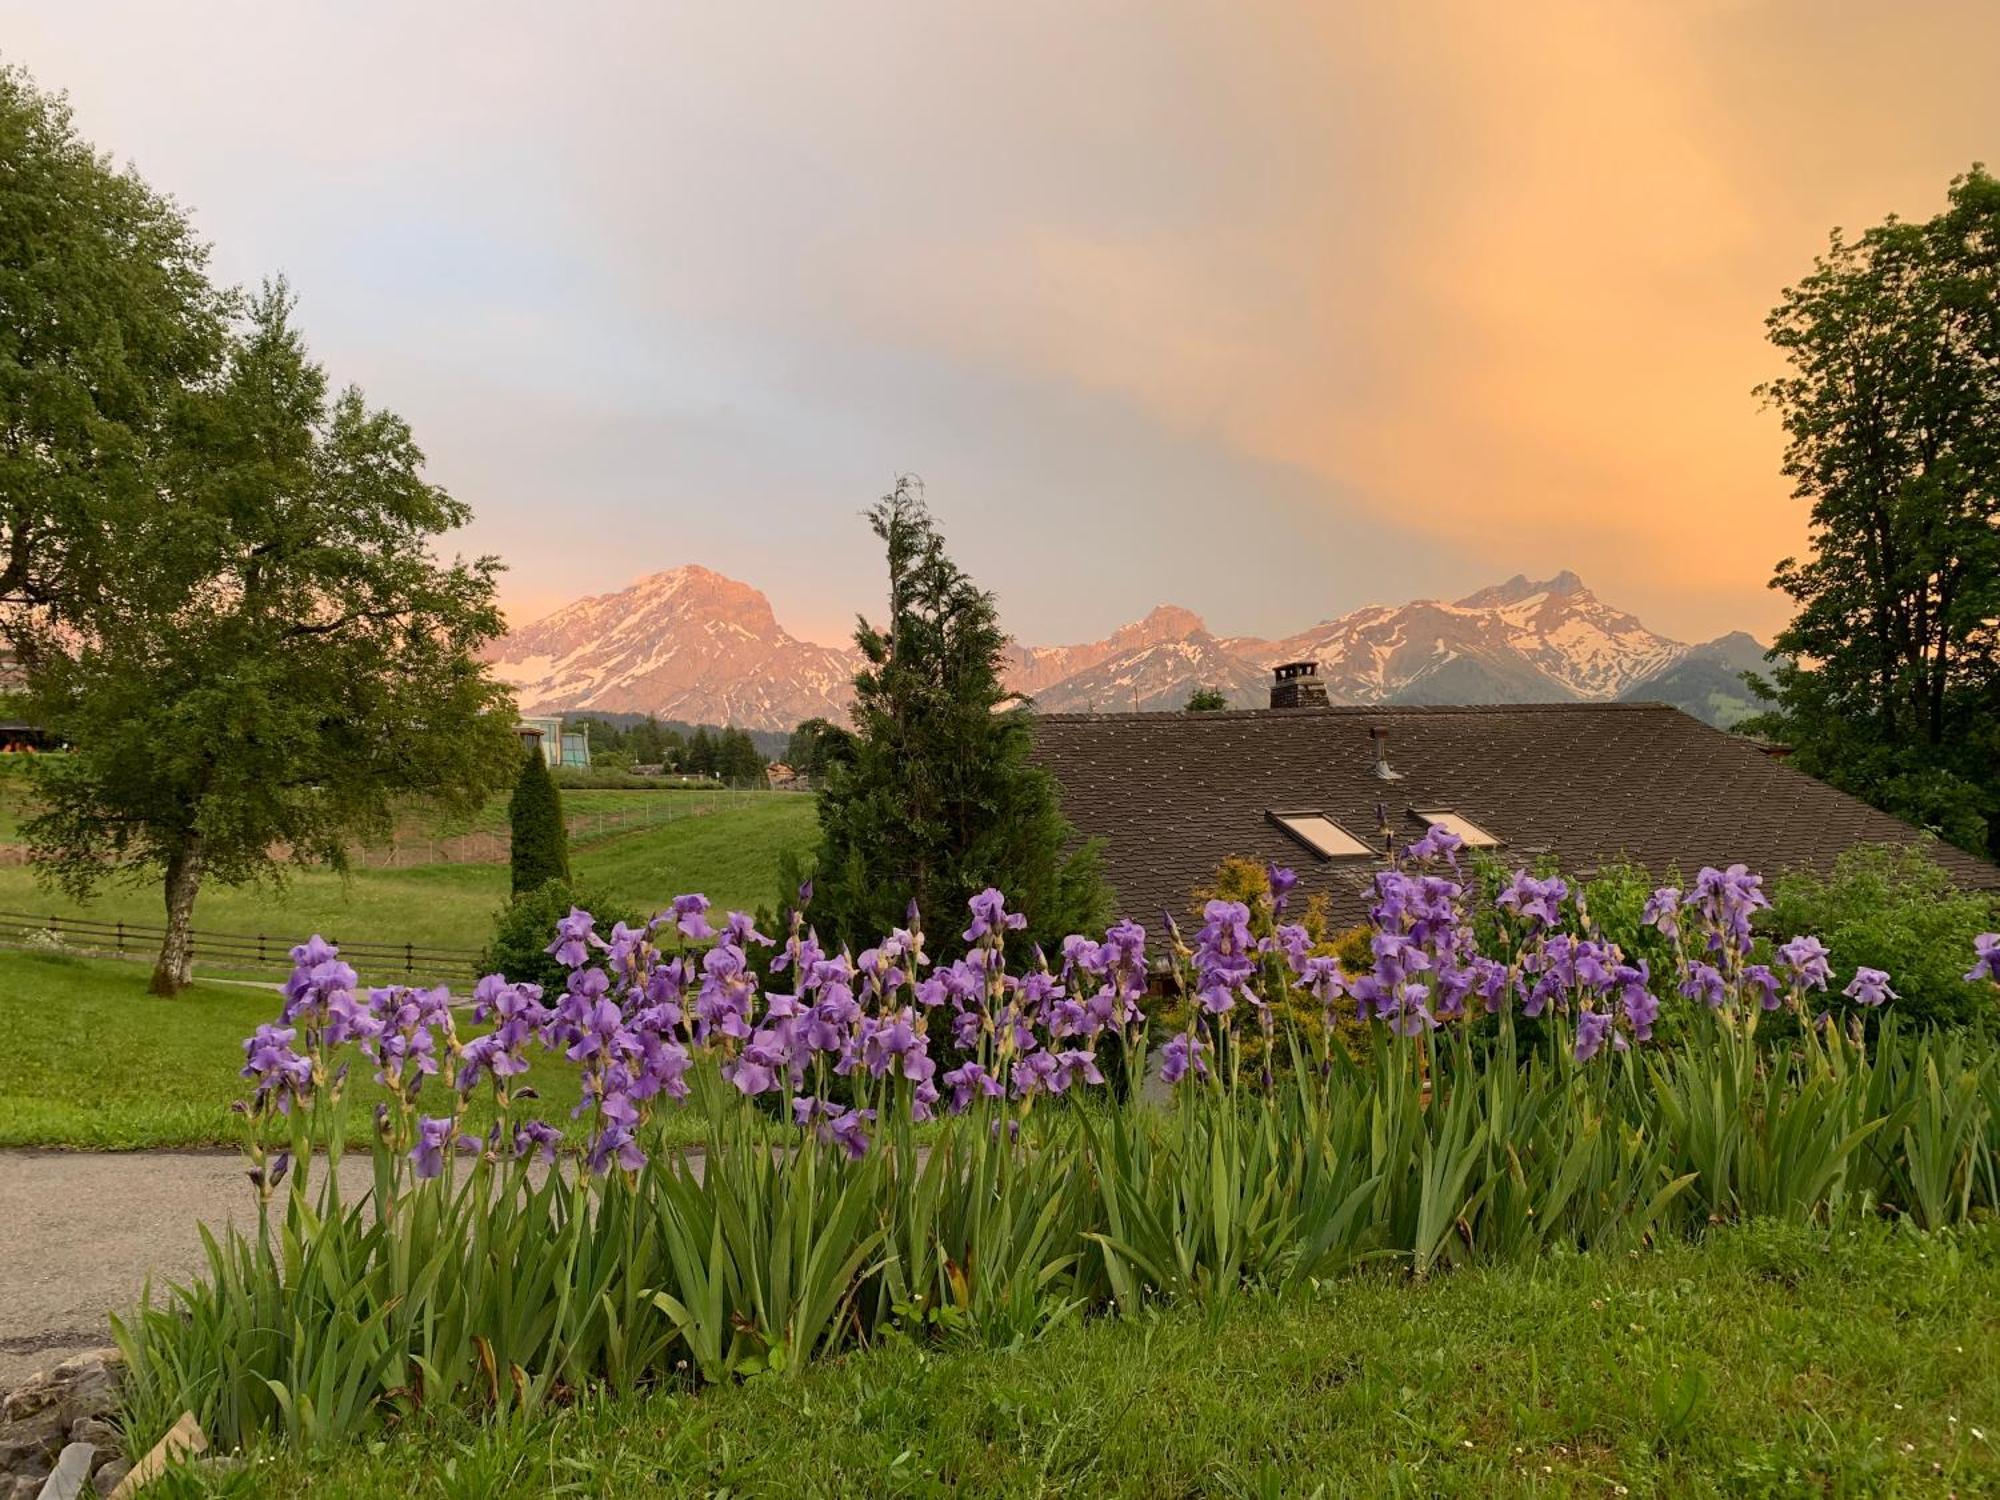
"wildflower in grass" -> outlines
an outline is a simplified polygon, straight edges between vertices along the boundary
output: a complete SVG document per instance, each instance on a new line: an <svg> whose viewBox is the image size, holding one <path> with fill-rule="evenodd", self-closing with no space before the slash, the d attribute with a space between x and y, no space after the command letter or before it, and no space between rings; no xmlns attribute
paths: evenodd
<svg viewBox="0 0 2000 1500"><path fill-rule="evenodd" d="M1879 1007L1891 999L1900 998L1890 986L1890 977L1885 971L1865 966L1858 966L1851 980L1841 993L1862 1006Z"/></svg>
<svg viewBox="0 0 2000 1500"><path fill-rule="evenodd" d="M1975 939L1975 960L1971 969L1963 977L1969 982L1975 982L1982 978L2000 982L2000 933L1979 934Z"/></svg>

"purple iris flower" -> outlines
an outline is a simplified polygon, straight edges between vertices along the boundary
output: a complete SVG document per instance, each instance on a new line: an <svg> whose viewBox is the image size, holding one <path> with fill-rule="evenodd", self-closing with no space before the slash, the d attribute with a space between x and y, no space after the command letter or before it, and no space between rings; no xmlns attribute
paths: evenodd
<svg viewBox="0 0 2000 1500"><path fill-rule="evenodd" d="M1858 966L1853 977L1842 993L1859 1004L1870 1007L1878 1007L1891 999L1900 998L1890 985L1890 977L1886 971L1865 966Z"/></svg>
<svg viewBox="0 0 2000 1500"><path fill-rule="evenodd" d="M1161 1078L1168 1085L1175 1085L1191 1073L1198 1078L1209 1077L1209 1069L1205 1057L1210 1048L1201 1039L1188 1033L1178 1033L1164 1044L1161 1054Z"/></svg>
<svg viewBox="0 0 2000 1500"><path fill-rule="evenodd" d="M591 945L595 942L602 947L594 932L594 918L590 913L573 906L569 913L557 923L557 938L544 950L566 967L575 968L587 962Z"/></svg>
<svg viewBox="0 0 2000 1500"><path fill-rule="evenodd" d="M877 1117L874 1110L856 1110L812 1096L802 1096L793 1100L794 1122L802 1128L817 1124L816 1134L822 1143L838 1145L851 1159L858 1160L867 1154L869 1142L865 1127Z"/></svg>
<svg viewBox="0 0 2000 1500"><path fill-rule="evenodd" d="M1568 884L1558 876L1539 880L1522 869L1515 872L1508 884L1495 899L1495 905L1535 927L1546 928L1556 926L1560 920L1560 904L1569 894Z"/></svg>
<svg viewBox="0 0 2000 1500"><path fill-rule="evenodd" d="M997 938L1006 932L1024 929L1028 923L1024 914L1006 912L1004 894L997 889L990 887L971 898L968 905L974 919L962 935L966 943L975 943L990 936Z"/></svg>
<svg viewBox="0 0 2000 1500"><path fill-rule="evenodd" d="M247 1060L239 1075L255 1083L254 1096L258 1104L271 1103L282 1113L289 1114L292 1103L310 1093L313 1083L313 1068L310 1059L294 1051L292 1045L297 1035L296 1028L263 1024L242 1044Z"/></svg>
<svg viewBox="0 0 2000 1500"><path fill-rule="evenodd" d="M1463 838L1442 825L1432 824L1422 837L1408 845L1405 851L1406 857L1421 864L1442 858L1456 869L1458 851L1464 846Z"/></svg>
<svg viewBox="0 0 2000 1500"><path fill-rule="evenodd" d="M1756 998L1763 1011L1775 1011L1782 1003L1782 985L1777 976L1768 966L1756 964L1745 967L1743 978L1748 994Z"/></svg>
<svg viewBox="0 0 2000 1500"><path fill-rule="evenodd" d="M560 1132L553 1126L539 1120L526 1120L517 1125L512 1144L513 1154L518 1159L538 1151L544 1162L553 1162L561 1137Z"/></svg>
<svg viewBox="0 0 2000 1500"><path fill-rule="evenodd" d="M590 1170L600 1175L606 1173L614 1162L625 1171L637 1171L645 1166L647 1159L645 1152L638 1144L633 1131L629 1126L615 1123L607 1126L592 1143L587 1159Z"/></svg>
<svg viewBox="0 0 2000 1500"><path fill-rule="evenodd" d="M1600 1051L1608 1037L1612 1036L1613 1018L1612 1012L1584 1010L1578 1013L1573 1056L1578 1063L1587 1062Z"/></svg>
<svg viewBox="0 0 2000 1500"><path fill-rule="evenodd" d="M944 1075L941 1081L951 1093L950 1109L954 1113L965 1113L974 1097L1001 1098L1004 1092L1002 1084L977 1062L969 1062Z"/></svg>
<svg viewBox="0 0 2000 1500"><path fill-rule="evenodd" d="M1615 975L1618 988L1618 1004L1635 1038L1640 1041L1651 1041L1660 1008L1659 1001L1649 988L1649 966L1642 960L1637 966L1621 965Z"/></svg>
<svg viewBox="0 0 2000 1500"><path fill-rule="evenodd" d="M1685 998L1699 1000L1712 1009L1720 1008L1727 998L1727 988L1721 972L1713 965L1701 960L1689 962L1678 990Z"/></svg>
<svg viewBox="0 0 2000 1500"><path fill-rule="evenodd" d="M415 1166L415 1175L420 1179L434 1179L443 1171L444 1155L450 1144L455 1121L450 1117L423 1116L419 1118L416 1141L408 1155Z"/></svg>
<svg viewBox="0 0 2000 1500"><path fill-rule="evenodd" d="M1196 992L1205 1010L1218 1015L1233 1008L1232 994L1239 992L1252 999L1246 987L1255 970L1255 945L1249 927L1249 911L1242 902L1210 900L1204 908L1204 924L1197 935L1195 948Z"/></svg>
<svg viewBox="0 0 2000 1500"><path fill-rule="evenodd" d="M1756 911L1768 908L1770 904L1762 889L1762 878L1739 863L1722 870L1705 866L1698 874L1690 901L1700 912L1709 931L1711 949L1718 951L1724 947L1747 948L1751 940L1751 924Z"/></svg>
<svg viewBox="0 0 2000 1500"><path fill-rule="evenodd" d="M1655 928L1670 939L1677 939L1680 934L1679 921L1682 893L1678 887L1662 886L1654 891L1644 905L1641 916L1642 923Z"/></svg>
<svg viewBox="0 0 2000 1500"><path fill-rule="evenodd" d="M1273 863L1267 867L1267 877L1270 890L1273 915L1280 914L1286 909L1290 894L1298 882L1296 871Z"/></svg>
<svg viewBox="0 0 2000 1500"><path fill-rule="evenodd" d="M1803 988L1818 990L1824 989L1833 976L1828 951L1818 937L1801 935L1780 946L1778 952L1783 968L1790 973L1795 984Z"/></svg>
<svg viewBox="0 0 2000 1500"><path fill-rule="evenodd" d="M1979 934L1974 940L1975 960L1970 971L1963 976L1966 981L1975 982L1982 978L2000 982L2000 933Z"/></svg>
<svg viewBox="0 0 2000 1500"><path fill-rule="evenodd" d="M714 930L706 920L705 915L711 904L706 896L699 894L684 894L674 898L670 907L673 922L682 937L697 941L706 940L715 936Z"/></svg>

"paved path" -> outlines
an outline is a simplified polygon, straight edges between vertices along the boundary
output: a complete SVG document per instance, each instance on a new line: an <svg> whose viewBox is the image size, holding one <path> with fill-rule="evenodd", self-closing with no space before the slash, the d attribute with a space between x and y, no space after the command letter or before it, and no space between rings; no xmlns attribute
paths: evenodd
<svg viewBox="0 0 2000 1500"><path fill-rule="evenodd" d="M205 1264L198 1223L217 1229L230 1222L255 1224L255 1200L236 1152L94 1153L0 1151L0 1390L77 1350L108 1343L107 1316L135 1305L150 1274L156 1284L191 1278ZM343 1160L342 1189L358 1194L369 1186L372 1168L366 1151Z"/></svg>

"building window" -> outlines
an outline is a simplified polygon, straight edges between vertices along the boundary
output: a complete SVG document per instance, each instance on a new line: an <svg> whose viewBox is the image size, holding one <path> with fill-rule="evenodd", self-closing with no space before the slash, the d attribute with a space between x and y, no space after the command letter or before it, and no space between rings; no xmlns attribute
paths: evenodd
<svg viewBox="0 0 2000 1500"><path fill-rule="evenodd" d="M1439 827L1458 836L1467 847L1494 847L1500 845L1501 840L1455 810L1447 809L1411 809L1416 817L1431 827Z"/></svg>
<svg viewBox="0 0 2000 1500"><path fill-rule="evenodd" d="M1269 810L1266 818L1322 859L1366 857L1374 853L1367 844L1356 838L1322 812L1314 810L1298 811L1283 811Z"/></svg>

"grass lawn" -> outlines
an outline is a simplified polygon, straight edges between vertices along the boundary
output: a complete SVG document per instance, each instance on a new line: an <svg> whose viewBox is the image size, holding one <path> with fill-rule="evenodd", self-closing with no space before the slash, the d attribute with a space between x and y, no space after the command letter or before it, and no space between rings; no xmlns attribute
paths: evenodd
<svg viewBox="0 0 2000 1500"><path fill-rule="evenodd" d="M235 1145L241 1138L240 1122L229 1107L243 1093L241 1041L260 1023L275 1020L280 997L272 988L202 979L171 1001L148 996L144 965L0 951L0 1135L0 1147L56 1147L104 1150ZM547 1068L533 1080L548 1096L524 1108L566 1125L577 1096L575 1069ZM368 1101L350 1112L347 1135L356 1145L368 1141L374 1085L364 1077L356 1082L356 1098ZM483 1107L473 1118L478 1129L491 1122Z"/></svg>
<svg viewBox="0 0 2000 1500"><path fill-rule="evenodd" d="M206 886L198 898L195 925L222 932L270 935L290 942L317 931L334 938L461 948L481 948L490 937L493 915L508 897L508 871L504 865L433 865L391 870L357 870L345 879L325 871L291 873L284 888ZM719 907L751 909L775 900L779 857L786 849L808 849L816 833L815 806L811 796L771 793L730 809L588 841L573 849L572 863L579 880L649 912L683 891L704 890ZM159 886L108 885L85 907L39 887L28 867L0 867L0 909L157 926L163 921ZM666 797L674 793L579 793L583 796Z"/></svg>
<svg viewBox="0 0 2000 1500"><path fill-rule="evenodd" d="M159 1493L413 1497L710 1495L1567 1496L1993 1495L2000 1486L2000 1228L1992 1222L1935 1239L1880 1226L1856 1236L1761 1224L1631 1257L1561 1255L1527 1267L1457 1272L1417 1286L1390 1274L1345 1279L1291 1305L1244 1297L1220 1318L1171 1309L1144 1320L1069 1326L1015 1351L893 1344L811 1369L798 1381L768 1377L717 1390L584 1403L534 1420L487 1426L440 1415L371 1443L313 1457L269 1456L202 1488L179 1476Z"/></svg>
<svg viewBox="0 0 2000 1500"><path fill-rule="evenodd" d="M234 1144L239 1132L228 1107L240 1094L241 1039L261 1022L274 1019L279 998L271 988L202 979L171 1002L146 995L147 964L0 950L0 1146L51 1146L96 1149ZM507 890L505 867L431 866L412 870L356 872L347 883L317 872L296 876L284 892L214 889L202 895L196 923L227 931L266 932L291 940L312 932L467 947L483 946ZM574 853L580 877L640 910L654 910L680 891L705 890L722 906L750 908L774 898L781 851L808 845L815 829L812 799L775 796L743 807L606 839ZM550 1094L533 1108L564 1123L576 1092L574 1068L553 1068L534 1080ZM93 905L107 919L154 920L152 895L119 888ZM50 899L30 888L28 871L0 868L0 907ZM355 1110L347 1132L356 1142L367 1138L366 1109ZM469 991L469 972L454 988Z"/></svg>

